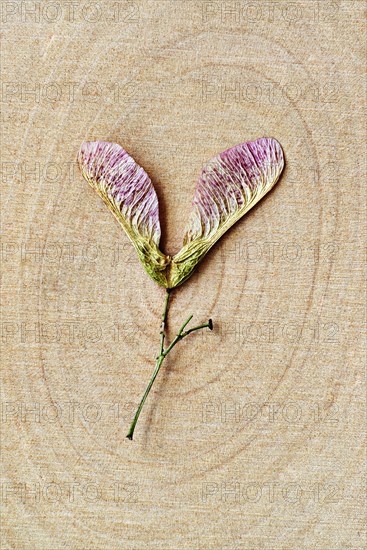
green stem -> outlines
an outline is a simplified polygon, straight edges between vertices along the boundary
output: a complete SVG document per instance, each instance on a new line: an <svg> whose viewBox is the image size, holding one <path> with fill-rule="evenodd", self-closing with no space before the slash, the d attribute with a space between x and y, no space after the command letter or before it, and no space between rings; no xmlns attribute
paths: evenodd
<svg viewBox="0 0 367 550"><path fill-rule="evenodd" d="M210 328L211 331L213 327L212 321L210 319L208 323L207 323L194 327L190 329L185 332L183 332L184 329L190 321L192 319L193 315L191 315L185 322L182 326L179 332L175 338L169 346L164 353L165 357L179 341L186 337L190 333L203 328Z"/></svg>
<svg viewBox="0 0 367 550"><path fill-rule="evenodd" d="M164 350L165 330L168 312L169 298L171 289L167 289L165 304L162 316L162 321L160 335L160 353L156 360L155 368L151 378L143 396L138 407L128 433L126 437L132 441L135 428L142 409L153 384L157 376L161 366L165 358L175 345L189 334L194 331L205 328L213 329L213 324L211 319L206 323L192 328L183 333L183 331L194 315L192 315L187 319L181 327L177 335L170 345Z"/></svg>
<svg viewBox="0 0 367 550"><path fill-rule="evenodd" d="M161 354L157 359L154 371L150 381L146 389L143 397L139 405L131 425L128 433L126 437L131 440L133 439L134 430L144 404L147 397L153 384L162 364L165 357Z"/></svg>
<svg viewBox="0 0 367 550"><path fill-rule="evenodd" d="M164 310L162 316L162 320L161 329L160 333L161 337L160 355L162 355L164 350L165 328L166 320L167 317L169 300L171 289L167 289L166 292L166 297Z"/></svg>

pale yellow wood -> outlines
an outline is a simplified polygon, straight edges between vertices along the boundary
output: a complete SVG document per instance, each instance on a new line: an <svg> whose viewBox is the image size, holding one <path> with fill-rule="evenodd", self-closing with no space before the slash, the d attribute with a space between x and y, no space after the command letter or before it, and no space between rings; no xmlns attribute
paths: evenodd
<svg viewBox="0 0 367 550"><path fill-rule="evenodd" d="M3 354L2 432L2 548L22 550L173 549L364 549L364 346L363 342L365 201L365 1L214 1L134 0L130 2L76 3L73 10L68 2L3 2L3 136L2 140L3 268L2 328ZM171 254L180 248L195 183L203 163L231 145L262 136L277 137L284 149L288 165L275 189L221 240L200 266L195 275L173 295L169 318L170 337L191 312L197 324L213 317L215 331L192 335L176 347L163 367L140 418L133 444L125 438L132 415L149 379L159 347L159 328L165 293L144 272L129 241L101 201L82 178L73 163L82 140L104 139L119 142L150 174L160 199L164 250Z"/></svg>

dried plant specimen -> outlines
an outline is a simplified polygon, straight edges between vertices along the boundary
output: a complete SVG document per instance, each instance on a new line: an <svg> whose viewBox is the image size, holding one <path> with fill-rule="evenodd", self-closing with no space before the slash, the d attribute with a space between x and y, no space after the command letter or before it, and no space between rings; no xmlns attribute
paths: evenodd
<svg viewBox="0 0 367 550"><path fill-rule="evenodd" d="M168 311L170 292L190 277L196 266L223 234L256 204L277 183L284 166L284 159L281 145L273 138L260 138L255 141L242 143L223 152L206 164L199 177L192 205L192 212L185 232L182 249L173 258L165 254L159 248L161 234L158 201L152 182L146 173L119 144L99 141L83 143L79 152L78 160L83 176L97 192L122 226L135 248L144 268L154 281L166 288L166 297L160 333L160 346L154 371L133 420L127 438L132 439L137 421L146 399L165 358L176 344L192 332L206 328L213 329L212 321L185 330L192 319L192 315L184 322L175 338L168 346L164 347L166 335L165 331Z"/></svg>

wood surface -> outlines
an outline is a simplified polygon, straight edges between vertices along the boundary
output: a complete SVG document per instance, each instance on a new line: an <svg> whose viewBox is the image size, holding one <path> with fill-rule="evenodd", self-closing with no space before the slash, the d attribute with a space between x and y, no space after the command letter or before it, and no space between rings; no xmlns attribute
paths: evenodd
<svg viewBox="0 0 367 550"><path fill-rule="evenodd" d="M2 2L2 266L2 330L3 360L2 409L2 549L28 550L171 549L334 550L365 548L364 479L365 358L364 343L365 138L365 1L230 1L134 0L130 2ZM264 136L277 137L285 152L287 166L276 188L220 241L189 280L173 294L168 320L171 339L191 312L198 323L213 319L214 331L194 334L178 345L165 362L140 418L133 443L125 438L133 413L150 377L159 348L159 330L165 292L146 275L128 239L104 205L79 174L75 161L82 140L118 141L150 174L160 200L163 249L171 254L179 250L197 178L203 163L234 144Z"/></svg>

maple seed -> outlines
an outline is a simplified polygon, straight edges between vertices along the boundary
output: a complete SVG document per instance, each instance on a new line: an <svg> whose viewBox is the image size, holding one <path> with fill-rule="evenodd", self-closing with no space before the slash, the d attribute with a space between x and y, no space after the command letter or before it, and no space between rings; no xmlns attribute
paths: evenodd
<svg viewBox="0 0 367 550"><path fill-rule="evenodd" d="M174 339L168 345L166 331L169 303L171 291L189 278L197 265L222 235L268 193L277 182L284 167L284 157L281 145L273 138L259 138L254 141L244 142L224 151L205 164L198 180L192 205L192 210L185 233L181 250L172 257L163 253L160 249L161 232L158 199L155 189L148 175L119 144L104 141L84 142L79 151L78 160L83 176L102 199L120 224L135 248L139 258L149 276L157 283L166 289L166 295L160 328L160 346L153 373L133 419L127 437L131 441L141 411L164 360L177 343L196 331L208 328L213 331L213 320L186 329L192 319L193 314L184 322Z"/></svg>

